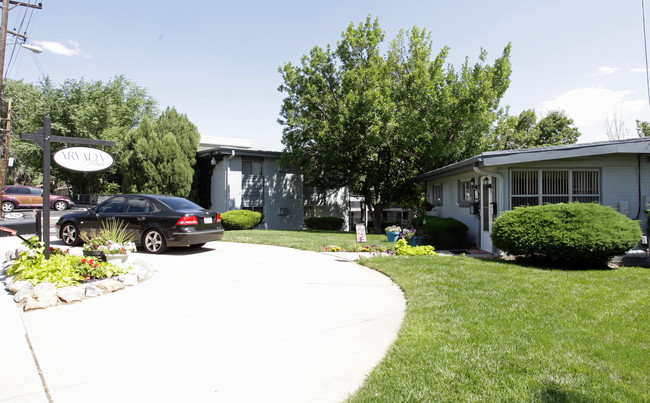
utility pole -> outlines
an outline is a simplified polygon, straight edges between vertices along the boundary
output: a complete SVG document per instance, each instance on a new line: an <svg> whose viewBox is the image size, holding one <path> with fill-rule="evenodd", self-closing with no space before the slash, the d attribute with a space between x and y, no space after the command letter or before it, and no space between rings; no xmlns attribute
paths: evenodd
<svg viewBox="0 0 650 403"><path fill-rule="evenodd" d="M0 109L4 101L4 70L7 39L7 33L18 36L26 40L26 35L13 32L8 30L8 18L11 4L15 7L19 6L42 9L42 2L36 5L12 0L2 0L2 9L0 33ZM6 127L4 131L4 150L1 170L0 201L2 197L2 192L6 182L7 167L9 154L9 140L11 133L11 102L9 100ZM2 214L1 209L0 214Z"/></svg>

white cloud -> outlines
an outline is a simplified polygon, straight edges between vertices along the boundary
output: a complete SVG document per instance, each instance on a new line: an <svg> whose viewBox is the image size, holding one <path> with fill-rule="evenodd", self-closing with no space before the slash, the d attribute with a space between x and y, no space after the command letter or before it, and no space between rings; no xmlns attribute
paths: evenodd
<svg viewBox="0 0 650 403"><path fill-rule="evenodd" d="M604 66L597 68L597 74L604 75L612 74L620 70L620 68L614 67Z"/></svg>
<svg viewBox="0 0 650 403"><path fill-rule="evenodd" d="M59 42L47 41L34 41L33 43L41 47L45 50L53 53L58 55L69 56L75 56L90 57L81 51L79 43L74 41L68 41L68 47L64 44Z"/></svg>
<svg viewBox="0 0 650 403"><path fill-rule="evenodd" d="M648 120L648 102L644 99L629 99L633 92L626 90L617 91L604 88L597 88L591 87L571 90L551 100L542 103L542 110L545 114L553 110L564 110L568 116L574 120L574 124L582 134L581 141L598 141L607 140L605 129L605 121L612 118L615 113L625 122L625 127L631 131L635 132L635 119Z"/></svg>
<svg viewBox="0 0 650 403"><path fill-rule="evenodd" d="M628 70L631 72L636 73L646 73L646 69L644 68L633 68Z"/></svg>

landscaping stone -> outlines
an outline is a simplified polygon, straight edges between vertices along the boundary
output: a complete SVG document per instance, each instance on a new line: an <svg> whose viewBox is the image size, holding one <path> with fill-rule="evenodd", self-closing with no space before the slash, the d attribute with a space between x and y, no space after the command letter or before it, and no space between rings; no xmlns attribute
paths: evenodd
<svg viewBox="0 0 650 403"><path fill-rule="evenodd" d="M123 289L127 286L133 286L141 282L152 278L155 272L145 261L138 259L131 264L131 271L109 279L97 279L84 282L80 285L57 289L53 283L41 283L36 286L27 281L15 279L15 275L4 279L5 288L14 294L14 300L19 308L21 307L26 311L47 308L61 304L79 302L85 299L96 297ZM6 258L15 260L20 254L20 250L6 251ZM13 264L13 260L9 260L2 265L5 270Z"/></svg>
<svg viewBox="0 0 650 403"><path fill-rule="evenodd" d="M28 285L33 287L31 283L27 281L23 280L12 281L16 279L14 279L12 276L12 280L11 284L7 286L7 289L13 293L16 293L21 290L24 286Z"/></svg>
<svg viewBox="0 0 650 403"><path fill-rule="evenodd" d="M103 290L93 285L89 283L82 285L83 289L84 289L85 295L87 298L91 298L99 296L104 294Z"/></svg>
<svg viewBox="0 0 650 403"><path fill-rule="evenodd" d="M119 281L126 286L132 286L138 284L138 277L136 274L130 273L125 273L127 274L122 274L117 277L118 281Z"/></svg>
<svg viewBox="0 0 650 403"><path fill-rule="evenodd" d="M55 306L58 303L57 288L54 284L47 282L44 283L40 283L35 286L34 287L32 295L36 300L45 307Z"/></svg>
<svg viewBox="0 0 650 403"><path fill-rule="evenodd" d="M81 286L72 286L68 287L65 287L58 289L57 294L58 298L62 301L66 303L78 302L84 299L85 295L85 289Z"/></svg>
<svg viewBox="0 0 650 403"><path fill-rule="evenodd" d="M116 291L125 288L125 285L121 282L117 280L110 278L112 279L107 279L98 281L95 285L99 288L103 290L107 293L115 292Z"/></svg>
<svg viewBox="0 0 650 403"><path fill-rule="evenodd" d="M32 296L34 287L31 283L25 281L23 286L14 294L14 300L16 303L20 303L24 301L28 298Z"/></svg>

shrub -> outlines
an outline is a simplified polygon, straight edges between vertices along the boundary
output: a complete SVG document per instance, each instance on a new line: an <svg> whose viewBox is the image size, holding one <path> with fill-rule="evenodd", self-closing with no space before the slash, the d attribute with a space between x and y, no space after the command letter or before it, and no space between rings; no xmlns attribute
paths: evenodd
<svg viewBox="0 0 650 403"><path fill-rule="evenodd" d="M491 234L494 246L512 255L526 257L539 258L553 262L567 261L572 262L582 261L603 264L614 256L623 254L639 242L641 235L639 223L619 213L612 208L593 203L563 203L537 206L519 207L505 213L495 220Z"/></svg>
<svg viewBox="0 0 650 403"><path fill-rule="evenodd" d="M222 224L225 230L244 230L253 228L258 225L263 219L263 214L259 212L248 210L232 210L221 214Z"/></svg>
<svg viewBox="0 0 650 403"><path fill-rule="evenodd" d="M438 250L447 249L456 249L465 247L468 228L464 223L450 217L445 218L430 216L420 217L413 220L414 227L421 228L424 235L424 242L435 246Z"/></svg>
<svg viewBox="0 0 650 403"><path fill-rule="evenodd" d="M341 230L345 219L338 217L329 217L311 217L304 220L306 227L310 229L325 230Z"/></svg>
<svg viewBox="0 0 650 403"><path fill-rule="evenodd" d="M394 251L395 255L413 256L432 255L438 255L434 247L430 245L414 246L409 245L405 239L399 239L396 243L394 247Z"/></svg>

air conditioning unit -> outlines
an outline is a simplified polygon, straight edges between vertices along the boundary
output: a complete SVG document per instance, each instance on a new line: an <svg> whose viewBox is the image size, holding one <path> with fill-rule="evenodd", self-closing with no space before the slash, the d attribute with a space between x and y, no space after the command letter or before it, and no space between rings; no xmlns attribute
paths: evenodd
<svg viewBox="0 0 650 403"><path fill-rule="evenodd" d="M289 213L289 208L284 207L280 207L282 208L279 208L279 215L288 215Z"/></svg>

